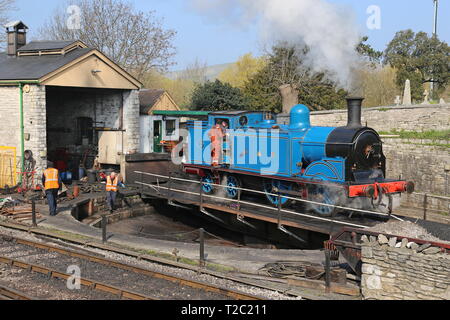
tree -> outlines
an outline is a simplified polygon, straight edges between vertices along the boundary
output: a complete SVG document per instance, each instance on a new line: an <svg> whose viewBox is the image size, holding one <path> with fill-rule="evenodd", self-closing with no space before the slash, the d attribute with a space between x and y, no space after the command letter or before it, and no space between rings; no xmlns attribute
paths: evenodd
<svg viewBox="0 0 450 320"><path fill-rule="evenodd" d="M365 58L371 63L375 65L380 64L383 56L383 52L375 50L373 47L366 43L368 41L368 37L364 36L359 44L356 49L359 54L363 57Z"/></svg>
<svg viewBox="0 0 450 320"><path fill-rule="evenodd" d="M76 0L74 4L80 8L69 15L63 8L73 8L69 2L55 11L53 15L40 31L40 37L55 40L81 40L89 46L98 49L125 69L140 79L150 70L156 70L163 73L173 64L172 59L176 52L172 43L176 31L164 29L161 21L154 17L154 11L148 12L137 11L132 4L121 0ZM79 25L76 20L78 12L80 14ZM73 19L73 23L67 23Z"/></svg>
<svg viewBox="0 0 450 320"><path fill-rule="evenodd" d="M170 78L155 71L147 72L143 79L143 83L146 88L152 88L163 89L170 93L175 102L182 108L185 109L191 108L190 104L191 104L192 95L196 86L206 82L206 63L200 63L197 58L193 63L189 65L180 73L174 78Z"/></svg>
<svg viewBox="0 0 450 320"><path fill-rule="evenodd" d="M239 58L237 62L226 69L219 75L218 79L223 82L229 83L234 87L243 88L246 82L263 68L266 64L266 60L263 58L256 58L250 53L248 53Z"/></svg>
<svg viewBox="0 0 450 320"><path fill-rule="evenodd" d="M246 109L247 103L240 89L232 87L229 83L223 83L219 80L215 80L213 83L209 81L204 84L197 86L193 92L191 105L194 110L211 110L215 111L230 110L239 110Z"/></svg>
<svg viewBox="0 0 450 320"><path fill-rule="evenodd" d="M8 11L12 10L15 2L14 0L0 0L0 26L1 26L5 25L8 21L8 17L7 15ZM6 35L4 32L3 34L0 38L0 49L3 48L6 41Z"/></svg>
<svg viewBox="0 0 450 320"><path fill-rule="evenodd" d="M396 82L399 88L403 88L406 79L411 80L411 88L413 100L421 101L423 97L423 84L433 82L438 92L443 92L450 81L450 48L447 43L441 41L435 36L430 37L424 32L415 33L411 30L398 31L385 51L384 56L385 63L389 64L397 69L397 73Z"/></svg>
<svg viewBox="0 0 450 320"><path fill-rule="evenodd" d="M307 47L299 48L288 46L282 44L272 48L272 52L268 54L268 62L266 66L245 84L243 91L249 102L250 108L256 110L264 110L278 112L282 112L282 101L279 88L285 85L290 85L298 90L299 102L308 105L311 109L316 110L343 108L345 107L345 97L347 94L345 90L338 89L334 83L326 79L326 75L322 73L313 72L310 67L306 64L305 59L308 51Z"/></svg>
<svg viewBox="0 0 450 320"><path fill-rule="evenodd" d="M396 70L390 66L382 66L379 65L375 66L368 66L357 71L361 84L363 96L365 98L364 102L364 106L367 107L388 106L393 104L397 95L400 95L400 91L397 87L395 82L396 76Z"/></svg>

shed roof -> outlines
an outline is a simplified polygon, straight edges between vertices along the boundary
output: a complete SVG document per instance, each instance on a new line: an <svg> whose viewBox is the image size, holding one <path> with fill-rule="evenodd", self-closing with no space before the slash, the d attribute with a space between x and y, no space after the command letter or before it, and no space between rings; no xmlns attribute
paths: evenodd
<svg viewBox="0 0 450 320"><path fill-rule="evenodd" d="M64 55L27 56L11 57L6 54L7 53L0 54L0 80L37 80L50 73L79 58L93 50L92 48L79 48Z"/></svg>
<svg viewBox="0 0 450 320"><path fill-rule="evenodd" d="M143 108L147 108L149 109L154 106L160 97L164 94L165 90L159 89L144 89L139 92L140 105L141 107L141 112L144 111ZM148 114L148 109L147 112L143 112Z"/></svg>
<svg viewBox="0 0 450 320"><path fill-rule="evenodd" d="M31 51L54 50L63 49L72 44L76 43L77 41L72 40L70 41L33 41L21 47L18 51L18 52Z"/></svg>
<svg viewBox="0 0 450 320"><path fill-rule="evenodd" d="M20 48L16 56L10 56L5 53L0 53L0 81L23 81L36 80L45 85L70 86L95 87L121 89L137 89L142 87L141 83L126 71L96 49L88 47L80 41L34 41ZM104 76L99 75L92 79L91 71L99 69L104 72Z"/></svg>

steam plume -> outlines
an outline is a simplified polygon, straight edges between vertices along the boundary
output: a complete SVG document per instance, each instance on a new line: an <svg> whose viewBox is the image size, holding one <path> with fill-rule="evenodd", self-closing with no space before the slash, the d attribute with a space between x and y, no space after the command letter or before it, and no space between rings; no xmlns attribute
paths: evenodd
<svg viewBox="0 0 450 320"><path fill-rule="evenodd" d="M196 10L212 18L217 22L226 22L235 25L247 26L257 23L260 35L265 43L285 42L292 46L302 47L306 44L310 49L306 62L315 72L325 72L330 80L334 80L337 84L346 89L352 89L352 68L356 66L359 60L355 49L360 41L360 36L354 15L349 8L330 3L323 0L197 0L190 0Z"/></svg>

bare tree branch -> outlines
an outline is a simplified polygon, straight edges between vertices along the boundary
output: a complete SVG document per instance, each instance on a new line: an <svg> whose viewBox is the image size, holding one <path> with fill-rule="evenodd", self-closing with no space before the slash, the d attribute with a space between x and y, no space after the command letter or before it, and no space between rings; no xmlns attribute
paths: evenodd
<svg viewBox="0 0 450 320"><path fill-rule="evenodd" d="M80 40L90 46L98 49L139 79L143 78L144 74L152 70L164 73L171 66L175 64L172 60L176 52L172 43L176 34L175 30L164 29L161 20L156 18L153 11L149 12L136 11L132 4L121 0L76 0L75 3L80 9L81 14L79 28L71 28L67 22L71 15L66 12L72 2L68 2L60 8L56 9L53 15L40 31L40 37L52 40Z"/></svg>
<svg viewBox="0 0 450 320"><path fill-rule="evenodd" d="M0 0L0 26L3 27L8 21L8 12L14 9L14 6L15 0ZM0 37L0 49L3 49L5 45L6 41L6 35L3 31L3 33Z"/></svg>

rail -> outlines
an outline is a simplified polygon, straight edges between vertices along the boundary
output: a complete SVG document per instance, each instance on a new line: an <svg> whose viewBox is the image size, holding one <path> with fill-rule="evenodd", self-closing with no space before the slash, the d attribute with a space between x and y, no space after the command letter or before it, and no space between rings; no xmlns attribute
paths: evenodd
<svg viewBox="0 0 450 320"><path fill-rule="evenodd" d="M35 298L33 298L22 292L17 291L17 290L2 286L0 286L0 300L35 300Z"/></svg>
<svg viewBox="0 0 450 320"><path fill-rule="evenodd" d="M171 200L171 193L175 192L198 196L200 197L201 208L205 197L208 198L228 202L237 203L236 209L239 213L241 204L267 209L278 212L278 224L280 227L281 213L286 213L298 216L306 217L312 219L352 226L362 228L368 228L367 226L355 224L349 222L339 221L332 219L298 212L284 209L279 206L276 208L274 207L246 201L241 199L241 193L245 192L278 197L279 203L281 198L317 205L330 207L338 209L370 214L392 218L402 221L404 220L392 214L388 214L372 211L334 205L284 195L271 193L239 187L226 186L219 184L208 183L208 185L215 187L239 190L237 199L232 199L215 195L204 194L202 191L203 182L199 181L168 176L138 171L133 171L141 176L141 181L133 182L141 186L141 190L145 186L153 189L160 194L159 190L167 190L168 192L167 197ZM198 192L176 189L171 187L173 181L178 181L192 183L200 185L199 191ZM157 178L156 184L143 183L143 176L145 175ZM159 178L166 179L168 180L168 187L161 186L160 183Z"/></svg>
<svg viewBox="0 0 450 320"><path fill-rule="evenodd" d="M260 300L260 297L255 296L230 289L224 288L206 283L164 273L147 269L133 265L120 262L106 258L95 256L82 252L62 248L47 244L19 238L11 236L7 237L13 239L16 243L52 252L101 264L140 274L173 282L193 288L198 288L205 291L221 294L238 300ZM132 299L151 299L153 298L137 293L127 293L122 296ZM106 292L117 294L119 289L107 285L101 284L98 288L107 288ZM12 259L8 260L5 258L0 257L0 262L3 262L11 264ZM90 285L95 285L95 281L91 280L84 281ZM57 272L58 277L65 277L63 273ZM17 266L22 266L20 261Z"/></svg>
<svg viewBox="0 0 450 320"><path fill-rule="evenodd" d="M153 298L145 295L120 288L96 281L85 278L80 278L80 284L89 288L99 291L116 295L121 298L125 298L133 300L157 300ZM50 268L38 265L25 262L4 256L0 256L0 262L15 267L20 268L34 272L43 274L51 278L59 279L68 280L72 275L66 273L60 272Z"/></svg>

